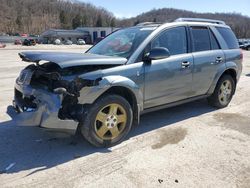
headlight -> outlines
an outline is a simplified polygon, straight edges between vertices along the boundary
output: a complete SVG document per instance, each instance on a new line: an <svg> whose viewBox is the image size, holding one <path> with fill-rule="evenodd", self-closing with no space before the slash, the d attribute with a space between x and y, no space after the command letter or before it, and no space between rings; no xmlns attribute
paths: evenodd
<svg viewBox="0 0 250 188"><path fill-rule="evenodd" d="M30 83L33 72L34 71L32 71L28 69L23 69L25 70L22 70L19 76L17 81L19 82L17 83L24 85L28 85Z"/></svg>

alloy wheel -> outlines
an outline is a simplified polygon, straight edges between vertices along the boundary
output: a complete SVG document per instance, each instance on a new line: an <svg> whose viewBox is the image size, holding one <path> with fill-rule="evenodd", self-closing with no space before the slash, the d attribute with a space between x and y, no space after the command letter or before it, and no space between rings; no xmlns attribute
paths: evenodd
<svg viewBox="0 0 250 188"><path fill-rule="evenodd" d="M112 104L107 105L98 112L96 116L95 122L95 130L96 134L100 139L105 140L111 140L116 138L120 136L123 132L125 128L127 121L127 114L124 108L120 105L116 103L112 103Z"/></svg>
<svg viewBox="0 0 250 188"><path fill-rule="evenodd" d="M225 80L222 84L219 91L219 100L221 104L226 105L230 100L232 93L232 84L229 80Z"/></svg>

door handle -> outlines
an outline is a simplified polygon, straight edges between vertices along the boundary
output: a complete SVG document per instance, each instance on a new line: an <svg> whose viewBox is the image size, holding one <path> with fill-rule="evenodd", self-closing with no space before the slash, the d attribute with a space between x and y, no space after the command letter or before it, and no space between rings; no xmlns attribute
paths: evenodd
<svg viewBox="0 0 250 188"><path fill-rule="evenodd" d="M211 64L218 64L222 62L223 62L223 58L221 57L217 57L215 60L215 62Z"/></svg>
<svg viewBox="0 0 250 188"><path fill-rule="evenodd" d="M189 67L190 66L190 62L186 61L185 61L181 63L182 68L184 69Z"/></svg>

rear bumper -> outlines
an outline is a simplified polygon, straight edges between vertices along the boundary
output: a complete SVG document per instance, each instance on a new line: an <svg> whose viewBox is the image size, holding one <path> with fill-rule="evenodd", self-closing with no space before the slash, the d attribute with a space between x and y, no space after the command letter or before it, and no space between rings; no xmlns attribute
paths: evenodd
<svg viewBox="0 0 250 188"><path fill-rule="evenodd" d="M62 120L58 118L58 112L61 106L62 99L60 95L55 94L42 89L35 89L28 85L19 85L16 81L15 88L15 94L13 102L14 107L18 113L15 119L16 123L21 126L39 126L44 128L64 130L72 131L76 131L79 122L72 120Z"/></svg>

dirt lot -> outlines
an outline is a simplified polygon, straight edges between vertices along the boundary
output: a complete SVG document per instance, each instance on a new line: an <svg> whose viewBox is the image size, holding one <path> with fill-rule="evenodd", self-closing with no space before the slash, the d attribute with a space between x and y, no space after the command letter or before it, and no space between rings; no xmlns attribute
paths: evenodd
<svg viewBox="0 0 250 188"><path fill-rule="evenodd" d="M96 149L80 138L73 137L60 133L47 132L35 127L17 127L6 113L7 107L12 102L14 81L20 71L26 64L19 61L17 53L23 50L48 50L81 52L87 48L76 46L49 46L25 47L19 47L9 46L5 49L0 49L0 155L0 187L123 187L239 187L250 187L250 102L249 98L250 88L250 52L244 52L244 69L235 95L229 107L218 111L208 106L205 100L179 106L144 115L139 126L134 128L126 141L119 145L108 149ZM4 170L9 167L8 171Z"/></svg>

